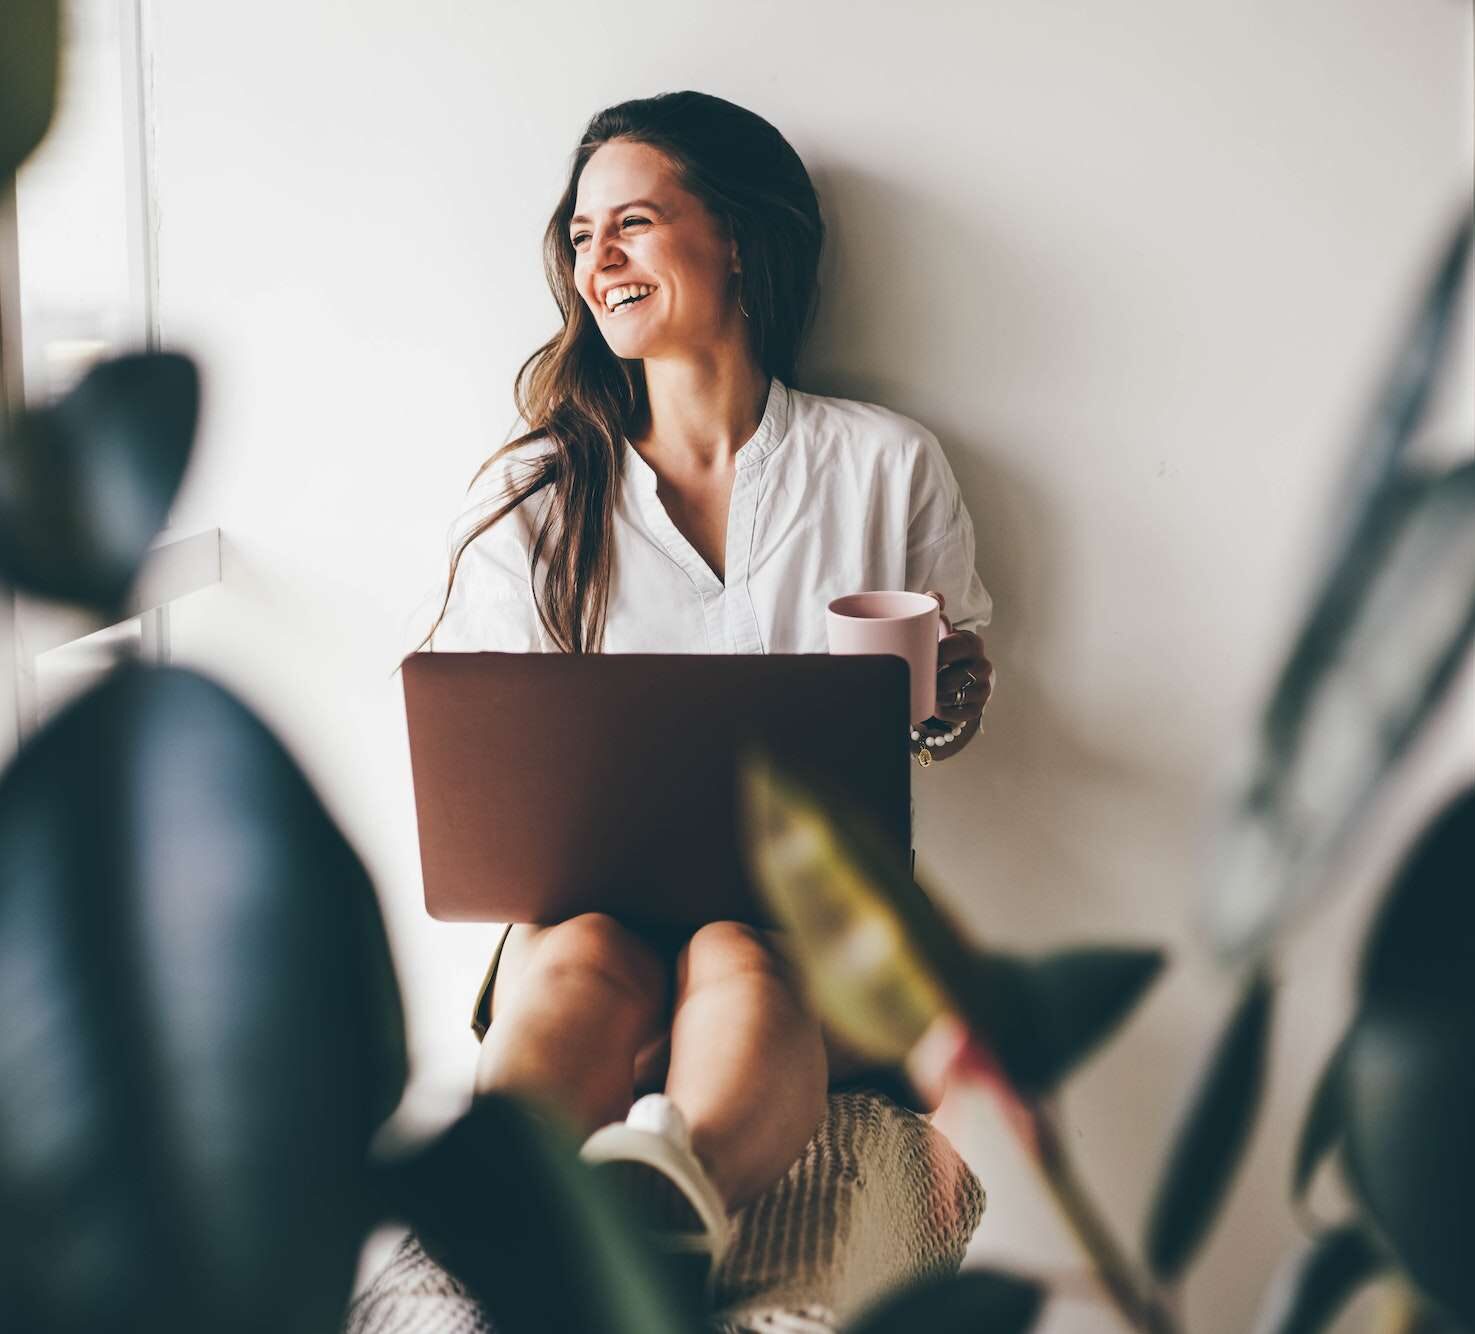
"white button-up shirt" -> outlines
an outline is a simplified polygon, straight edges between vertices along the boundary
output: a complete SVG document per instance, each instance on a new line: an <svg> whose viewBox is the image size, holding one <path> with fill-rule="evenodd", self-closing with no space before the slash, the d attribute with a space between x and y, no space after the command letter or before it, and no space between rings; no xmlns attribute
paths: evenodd
<svg viewBox="0 0 1475 1334"><path fill-rule="evenodd" d="M863 590L941 591L953 628L977 630L991 619L991 598L975 570L975 530L937 436L915 421L878 405L797 391L773 376L763 417L754 435L737 451L728 514L724 577L720 579L671 520L657 492L657 474L626 440L614 516L612 576L603 648L605 652L692 653L820 653L828 651L825 610L832 598ZM541 592L546 566L530 569L532 541L552 493L547 487L469 544L462 558L445 613L430 646L442 651L554 652L533 605L533 578ZM534 458L552 446L542 437L502 456L476 480L471 522L484 518L505 501L509 481L523 477L520 461Z"/></svg>

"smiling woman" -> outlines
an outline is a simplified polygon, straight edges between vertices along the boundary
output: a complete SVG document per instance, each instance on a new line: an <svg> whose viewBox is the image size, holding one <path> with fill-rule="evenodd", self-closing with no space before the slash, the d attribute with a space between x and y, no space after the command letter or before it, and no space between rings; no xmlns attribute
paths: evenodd
<svg viewBox="0 0 1475 1334"><path fill-rule="evenodd" d="M549 492L533 542L548 553L548 575L535 600L538 621L555 648L574 653L601 649L613 575L609 537L627 438L655 446L650 399L662 394L662 366L723 366L719 385L706 376L704 404L722 397L729 454L751 434L762 414L770 376L792 384L797 353L816 306L818 265L824 231L817 198L801 160L773 125L730 102L693 91L622 103L593 117L574 156L571 178L545 231L544 268L565 324L520 367L514 393L527 430L482 465L494 496L506 490L505 502L466 535L452 560L446 598L423 647L447 613L461 557L479 536L546 487ZM618 286L632 284L655 289L645 300L610 311L605 302ZM534 466L510 488L507 465L525 460Z"/></svg>
<svg viewBox="0 0 1475 1334"><path fill-rule="evenodd" d="M933 592L952 622L938 649L937 727L958 744L918 755L955 754L975 733L992 678L977 632L992 606L974 566L973 526L938 439L923 425L882 406L807 393L794 387L796 355L814 311L824 225L808 172L780 133L763 118L719 98L683 91L615 106L591 120L545 237L545 265L565 326L521 367L515 393L528 430L495 453L474 478L479 515L453 556L445 601L428 637L438 650L529 652L825 653L827 603L858 588ZM822 1118L829 1089L860 1081L917 1101L822 1030L802 995L781 938L729 920L657 931L592 913L546 926L515 924L502 937L475 1003L472 1027L483 1040L477 1091L534 1094L562 1108L589 1137L584 1149L648 1205L669 1246L717 1258L726 1244L729 1215L773 1185L806 1148Z"/></svg>
<svg viewBox="0 0 1475 1334"><path fill-rule="evenodd" d="M580 295L607 322L638 309L642 318L606 332L611 350L624 359L669 358L677 348L687 360L726 344L741 344L746 338L740 290L741 256L731 228L680 184L666 154L643 142L614 142L604 145L587 166L579 182L580 207L593 209L571 219L571 241L575 250L574 279ZM624 201L601 207L599 201L610 197ZM639 198L625 198L631 188L640 191Z"/></svg>

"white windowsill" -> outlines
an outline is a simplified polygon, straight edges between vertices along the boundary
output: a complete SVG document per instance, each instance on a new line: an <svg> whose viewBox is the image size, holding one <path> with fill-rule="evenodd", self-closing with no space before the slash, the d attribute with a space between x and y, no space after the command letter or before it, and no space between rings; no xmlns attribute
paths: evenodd
<svg viewBox="0 0 1475 1334"><path fill-rule="evenodd" d="M220 529L212 528L184 536L177 530L163 530L151 545L119 620L114 624L118 626L220 581ZM93 612L17 594L16 601L15 638L19 662L113 628Z"/></svg>

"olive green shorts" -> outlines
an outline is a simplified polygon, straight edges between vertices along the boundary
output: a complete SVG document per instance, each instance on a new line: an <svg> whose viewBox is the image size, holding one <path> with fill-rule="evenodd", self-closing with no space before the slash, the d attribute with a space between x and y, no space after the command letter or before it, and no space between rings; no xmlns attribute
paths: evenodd
<svg viewBox="0 0 1475 1334"><path fill-rule="evenodd" d="M504 947L513 925L509 923L503 928L491 957L490 963L476 995L471 1022L471 1027L479 1041L483 1039L489 1026L491 997L497 970Z"/></svg>

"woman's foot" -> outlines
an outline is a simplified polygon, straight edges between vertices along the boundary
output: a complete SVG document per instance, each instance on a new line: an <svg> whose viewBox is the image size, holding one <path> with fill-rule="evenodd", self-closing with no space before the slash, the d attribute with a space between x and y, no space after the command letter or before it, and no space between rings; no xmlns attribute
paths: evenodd
<svg viewBox="0 0 1475 1334"><path fill-rule="evenodd" d="M624 1122L608 1124L590 1136L581 1149L581 1157L603 1175L644 1220L659 1250L671 1257L682 1257L681 1266L708 1288L730 1240L731 1226L724 1202L692 1148L688 1126L678 1106L663 1094L651 1093L635 1101Z"/></svg>

